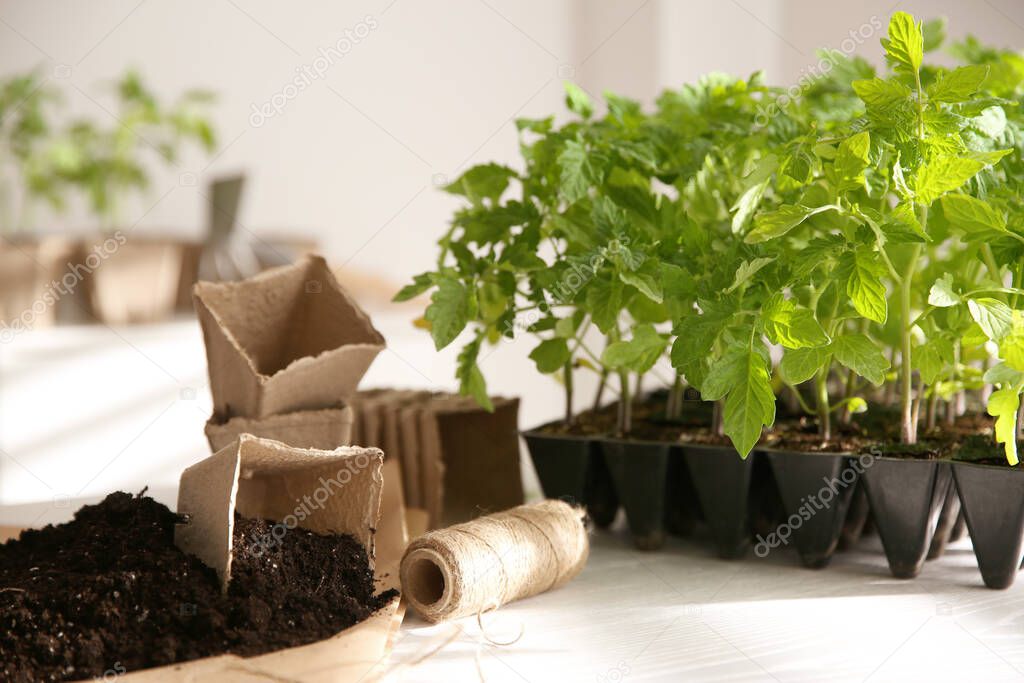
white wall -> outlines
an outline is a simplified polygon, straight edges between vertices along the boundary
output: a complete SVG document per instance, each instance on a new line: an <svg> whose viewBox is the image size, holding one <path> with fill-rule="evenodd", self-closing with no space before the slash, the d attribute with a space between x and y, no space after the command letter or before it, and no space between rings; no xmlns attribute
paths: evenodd
<svg viewBox="0 0 1024 683"><path fill-rule="evenodd" d="M675 87L714 69L744 76L763 68L771 82L792 83L813 63L816 46L843 49L845 37L877 17L883 29L858 42L856 51L878 61L878 42L892 7L891 0L840 3L800 0L367 0L285 3L268 0L96 0L92 2L0 0L0 74L8 75L39 64L66 93L71 112L108 120L114 104L104 86L129 66L138 68L164 98L200 85L220 94L214 113L221 144L211 159L192 150L173 168L154 173L151 189L125 212L126 223L144 230L169 230L197 236L205 225L205 185L212 177L241 170L250 180L240 215L242 229L252 232L306 231L315 234L334 263L383 278L385 289L397 287L434 262L436 241L458 202L435 187L474 163L491 160L519 164L513 118L563 112L562 80L574 79L596 96L608 89L649 102L662 87ZM922 16L949 15L955 35L971 31L1000 44L1024 45L1024 5L1010 0L906 0L895 5ZM260 122L252 110L278 95L328 47L353 34L359 36L323 75L286 102L280 112ZM89 229L89 214L78 205L65 217L43 221L45 229ZM552 414L558 411L557 393L530 399ZM504 349L487 362L504 364L506 357L525 361L525 351ZM501 388L514 394L527 385Z"/></svg>
<svg viewBox="0 0 1024 683"><path fill-rule="evenodd" d="M221 143L212 160L193 150L175 168L155 173L151 189L125 212L126 223L198 235L205 222L204 183L220 174L244 169L251 181L239 221L251 232L296 230L316 233L333 260L401 282L433 261L433 243L457 203L434 186L480 160L516 162L517 146L512 118L562 111L562 80L573 77L595 95L609 89L649 102L661 87L675 86L714 69L744 75L763 68L774 82L793 82L813 61L816 46L840 47L848 33L877 16L884 24L892 2L825 3L811 0L753 0L701 2L674 0L368 0L283 3L267 0L106 0L87 3L1 0L0 9L0 73L9 74L40 64L66 93L72 112L104 119L114 107L103 85L130 65L138 68L163 97L200 85L220 93L214 113ZM925 16L948 14L958 35L970 30L1004 44L1024 44L1024 6L1007 0L908 0L897 5ZM325 49L346 36L346 31L366 35L278 113L255 127L251 109L272 99ZM77 206L67 217L43 221L47 227L88 228L88 214ZM861 54L878 57L878 34L857 47ZM196 176L197 186L182 185L182 173Z"/></svg>

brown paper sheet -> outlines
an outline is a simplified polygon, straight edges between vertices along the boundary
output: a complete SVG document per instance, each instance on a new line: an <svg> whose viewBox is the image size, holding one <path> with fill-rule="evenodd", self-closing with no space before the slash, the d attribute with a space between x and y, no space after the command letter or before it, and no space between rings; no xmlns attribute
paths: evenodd
<svg viewBox="0 0 1024 683"><path fill-rule="evenodd" d="M328 451L291 448L277 442L245 435L234 444L185 471L182 476L183 497L179 490L179 512L190 512L193 522L182 530L203 522L196 519L204 514L228 516L233 496L242 515L276 518L293 501L296 493L311 485L320 486L318 472L335 470L360 454L374 453L360 480L353 475L342 494L331 497L349 499L324 508L324 513L302 523L313 530L350 532L372 549L372 529L376 527L377 573L382 589L399 586L398 566L408 539L399 476L392 466L382 466L380 453L372 449L344 448ZM358 683L376 680L384 671L405 610L398 597L368 619L323 641L248 658L225 655L130 673L118 678L128 683L194 683L200 681L243 683L267 680L318 683ZM207 499L211 491L220 491L219 504L203 505L204 492ZM225 482L236 490L228 496L222 495Z"/></svg>
<svg viewBox="0 0 1024 683"><path fill-rule="evenodd" d="M349 399L374 358L385 347L385 341L362 310L339 285L322 257L312 255L295 264L273 269L243 281L219 283L199 282L194 291L196 309L203 332L215 414L222 417L261 417L300 410L330 407Z"/></svg>
<svg viewBox="0 0 1024 683"><path fill-rule="evenodd" d="M314 683L367 683L374 680L385 670L389 654L405 613L405 606L396 599L366 620L323 641L249 658L225 655L135 672L128 672L117 680L129 683L197 683L201 681L224 681L228 683L253 683L257 681L300 681ZM387 530L406 526L404 519L401 525L391 524L387 521L403 517L400 496L389 492L388 482L393 480L385 464L380 528L378 535L378 574L383 589L400 587L398 565L407 542ZM0 527L0 542L18 536L22 529L14 527ZM422 516L410 515L408 522L418 536L424 531L417 520Z"/></svg>

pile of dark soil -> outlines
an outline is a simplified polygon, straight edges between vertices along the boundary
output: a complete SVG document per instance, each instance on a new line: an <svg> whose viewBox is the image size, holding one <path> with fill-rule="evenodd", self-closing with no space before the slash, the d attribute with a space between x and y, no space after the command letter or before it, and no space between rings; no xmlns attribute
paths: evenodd
<svg viewBox="0 0 1024 683"><path fill-rule="evenodd" d="M234 530L236 552L228 595L222 595L216 573L193 556L184 554L173 544L173 531L179 517L153 499L117 492L96 505L81 508L70 523L24 532L20 539L0 546L0 681L63 681L120 673L225 653L247 656L321 640L363 620L396 596L395 590L377 595L366 552L357 540L347 535L325 536L299 529L288 531L278 543L254 545L253 538L264 538L273 525L265 521L236 518Z"/></svg>

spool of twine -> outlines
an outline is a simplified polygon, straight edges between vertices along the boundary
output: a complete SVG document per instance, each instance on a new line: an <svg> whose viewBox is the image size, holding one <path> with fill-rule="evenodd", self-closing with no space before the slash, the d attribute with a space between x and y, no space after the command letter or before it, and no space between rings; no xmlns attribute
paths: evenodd
<svg viewBox="0 0 1024 683"><path fill-rule="evenodd" d="M524 505L447 528L429 532L411 543L403 556L400 573L403 595L423 617L433 622L479 614L521 598L532 596L562 585L576 576L585 565L589 552L589 542L584 522L585 512L558 500L547 500L536 504Z"/></svg>

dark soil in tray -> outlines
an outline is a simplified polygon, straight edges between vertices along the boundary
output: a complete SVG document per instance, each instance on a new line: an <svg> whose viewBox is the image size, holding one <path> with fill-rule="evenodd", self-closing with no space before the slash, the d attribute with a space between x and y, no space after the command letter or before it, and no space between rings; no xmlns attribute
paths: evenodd
<svg viewBox="0 0 1024 683"><path fill-rule="evenodd" d="M665 415L667 397L665 392L654 392L633 405L633 429L621 438L666 443L678 442L684 434L700 428L704 428L710 423L713 405L696 399L684 399L680 418L668 420ZM544 426L540 431L548 434L574 436L615 435L618 403L613 403L594 411L583 411L576 416L576 424L568 427L560 421Z"/></svg>
<svg viewBox="0 0 1024 683"><path fill-rule="evenodd" d="M798 452L821 453L855 453L875 443L877 439L869 439L858 424L847 424L833 425L832 439L824 442L819 435L816 423L813 419L804 417L798 419L778 421L770 431L766 432L762 440L762 445L774 449Z"/></svg>
<svg viewBox="0 0 1024 683"><path fill-rule="evenodd" d="M984 436L978 435L963 439L953 455L953 460L1002 467L1008 469L1024 469L1022 465L1011 466L1006 459L1003 446L995 443L991 436ZM1024 440L1018 443L1018 452L1024 452Z"/></svg>
<svg viewBox="0 0 1024 683"><path fill-rule="evenodd" d="M913 460L937 460L946 457L955 444L949 440L941 441L922 440L915 444L905 444L894 441L888 442L876 442L867 447L861 449L860 453L869 453L875 456Z"/></svg>
<svg viewBox="0 0 1024 683"><path fill-rule="evenodd" d="M120 673L225 653L249 656L324 639L370 616L396 595L394 590L375 595L374 579L363 546L349 535L325 536L299 529L290 530L277 544L256 545L252 539L269 538L270 522L236 517L234 532L235 553L228 596L222 594L216 573L193 556L184 554L173 544L173 531L179 517L153 499L117 492L96 505L81 508L70 523L23 532L21 538L0 546L0 679L7 681L58 681L102 677L108 671Z"/></svg>

